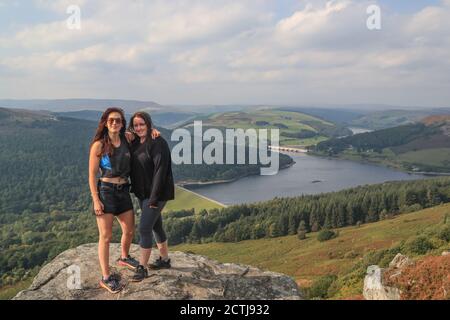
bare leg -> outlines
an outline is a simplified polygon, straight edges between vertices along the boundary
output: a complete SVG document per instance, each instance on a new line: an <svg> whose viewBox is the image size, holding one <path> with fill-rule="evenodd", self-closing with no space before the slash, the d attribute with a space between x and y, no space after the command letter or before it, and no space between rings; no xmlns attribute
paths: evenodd
<svg viewBox="0 0 450 320"><path fill-rule="evenodd" d="M101 270L103 277L107 278L110 274L109 265L109 246L111 241L112 235L112 229L114 218L113 214L105 214L96 217L99 233L99 238L98 253Z"/></svg>
<svg viewBox="0 0 450 320"><path fill-rule="evenodd" d="M121 245L121 258L127 258L129 254L131 244L133 239L135 226L134 214L134 210L130 210L117 216L120 225L122 230Z"/></svg>
<svg viewBox="0 0 450 320"><path fill-rule="evenodd" d="M168 242L166 239L166 241L161 243L157 243L157 246L159 250L161 256L163 260L167 260L168 258Z"/></svg>
<svg viewBox="0 0 450 320"><path fill-rule="evenodd" d="M140 261L139 260L140 265L144 266L145 268L148 264L148 263L151 253L152 248L147 249L143 248L141 248Z"/></svg>

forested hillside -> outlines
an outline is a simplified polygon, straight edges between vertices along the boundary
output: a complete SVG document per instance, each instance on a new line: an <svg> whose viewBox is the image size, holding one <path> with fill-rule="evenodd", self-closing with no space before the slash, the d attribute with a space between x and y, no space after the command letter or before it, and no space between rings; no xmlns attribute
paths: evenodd
<svg viewBox="0 0 450 320"><path fill-rule="evenodd" d="M367 268L372 265L377 265L386 268L399 252L415 260L427 259L438 260L429 268L416 268L413 282L404 281L404 292L415 292L414 299L430 299L430 291L441 299L450 298L450 291L444 289L443 283L448 285L450 280L446 276L450 273L449 264L445 266L440 259L446 257L441 255L443 251L450 251L450 203L410 213L389 216L377 222L334 229L335 237L326 241L320 239L326 231L313 232L301 237L297 235L235 242L191 243L174 246L172 249L206 256L224 263L230 262L253 265L266 270L287 274L295 278L307 298L314 299L363 299L364 278L367 273Z"/></svg>
<svg viewBox="0 0 450 320"><path fill-rule="evenodd" d="M393 107L391 109L378 111L372 111L359 117L352 119L346 123L351 126L360 127L374 130L378 130L416 123L428 116L443 114L450 114L450 108L438 108L400 109ZM377 110L375 107L373 110Z"/></svg>
<svg viewBox="0 0 450 320"><path fill-rule="evenodd" d="M313 232L323 229L329 229L378 221L402 213L415 211L450 201L450 178L434 178L425 180L401 182L391 182L375 185L362 186L337 192L288 198L276 198L270 201L253 204L247 204L202 212L198 215L194 216L192 212L179 212L176 217L169 216L167 220L170 242L174 244L182 242L201 242L208 241L231 242L268 237L276 237L295 234L301 232Z"/></svg>

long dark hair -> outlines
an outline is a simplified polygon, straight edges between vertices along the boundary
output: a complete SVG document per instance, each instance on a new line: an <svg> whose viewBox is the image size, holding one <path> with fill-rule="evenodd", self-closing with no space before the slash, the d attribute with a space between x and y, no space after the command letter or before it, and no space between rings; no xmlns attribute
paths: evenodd
<svg viewBox="0 0 450 320"><path fill-rule="evenodd" d="M152 121L151 116L146 112L140 111L133 114L130 120L128 131L132 132L136 135L134 131L134 128L133 123L135 118L137 117L143 119L147 127L147 135L146 139L151 139L152 125Z"/></svg>
<svg viewBox="0 0 450 320"><path fill-rule="evenodd" d="M122 109L115 107L111 107L106 109L102 115L99 122L95 135L91 143L90 148L97 141L102 141L102 147L101 152L98 156L107 154L111 156L113 152L113 148L112 143L108 134L108 129L106 125L110 113L116 112L120 114L122 121L122 127L120 131L120 136L123 137L125 136L126 125L126 121L124 113Z"/></svg>

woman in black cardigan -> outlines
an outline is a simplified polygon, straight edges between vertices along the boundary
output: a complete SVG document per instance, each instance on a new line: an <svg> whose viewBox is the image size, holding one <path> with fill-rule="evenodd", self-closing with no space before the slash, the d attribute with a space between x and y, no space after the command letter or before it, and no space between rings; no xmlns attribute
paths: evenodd
<svg viewBox="0 0 450 320"><path fill-rule="evenodd" d="M161 213L167 201L174 199L174 184L171 165L171 158L169 146L165 140L161 136L153 140L151 139L152 125L151 118L149 114L145 112L137 112L132 117L130 121L129 130L136 136L131 146L131 192L135 194L138 199L142 212L139 226L141 254L139 261L139 265L132 279L134 281L140 281L148 276L147 265L150 257L153 242L152 232L155 238L160 254L160 258L150 265L151 269L171 268L168 252L167 237L163 227Z"/></svg>

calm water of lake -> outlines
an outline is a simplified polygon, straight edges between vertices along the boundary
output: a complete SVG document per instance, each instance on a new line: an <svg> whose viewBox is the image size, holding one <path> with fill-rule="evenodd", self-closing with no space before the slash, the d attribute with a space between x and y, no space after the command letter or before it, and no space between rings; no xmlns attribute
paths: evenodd
<svg viewBox="0 0 450 320"><path fill-rule="evenodd" d="M359 163L351 161L323 158L302 154L290 154L296 163L288 169L280 170L278 174L273 176L253 176L244 178L234 182L222 184L205 186L190 186L189 189L212 199L228 205L269 200L277 197L297 196L303 194L315 194L340 190L350 187L396 180L409 180L426 178L422 175L410 174L379 166Z"/></svg>

